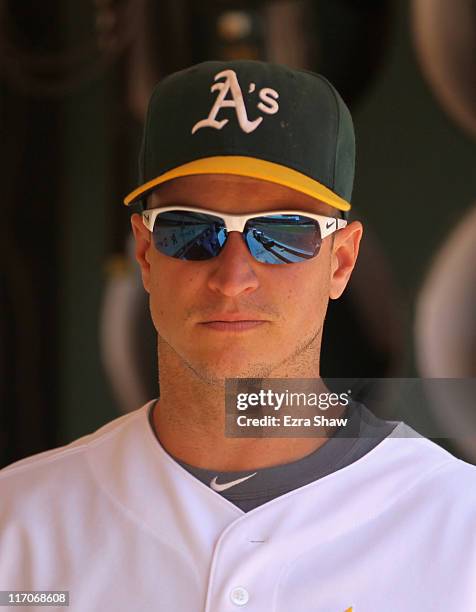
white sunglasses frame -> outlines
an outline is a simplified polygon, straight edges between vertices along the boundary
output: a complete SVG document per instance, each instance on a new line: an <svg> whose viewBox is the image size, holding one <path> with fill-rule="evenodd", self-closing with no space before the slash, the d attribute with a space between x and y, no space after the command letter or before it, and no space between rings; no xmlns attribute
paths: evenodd
<svg viewBox="0 0 476 612"><path fill-rule="evenodd" d="M319 225L322 240L338 230L347 226L347 220L311 213L306 211L292 210L279 210L256 212L244 215L221 212L203 208L192 207L175 204L163 207L159 207L145 210L141 213L143 222L146 228L152 233L155 221L159 213L175 211L182 211L213 215L224 220L227 232L236 231L243 233L247 221L253 218L270 216L279 214L296 215L304 216L315 220Z"/></svg>

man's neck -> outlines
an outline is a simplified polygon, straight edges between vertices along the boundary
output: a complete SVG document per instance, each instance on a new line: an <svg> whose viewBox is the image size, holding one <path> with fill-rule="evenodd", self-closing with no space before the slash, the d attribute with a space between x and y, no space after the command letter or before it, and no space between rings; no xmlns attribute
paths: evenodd
<svg viewBox="0 0 476 612"><path fill-rule="evenodd" d="M237 471L275 466L298 460L315 451L327 441L328 437L307 437L285 438L270 437L258 438L238 438L225 436L225 393L224 384L214 381L207 382L195 374L190 368L186 367L171 349L162 347L159 370L160 376L160 398L153 410L153 422L156 434L165 450L174 457L192 466L219 471ZM318 359L313 361L318 366L312 370L303 368L301 359L298 372L291 366L271 374L271 378L319 378ZM340 405L333 410L329 410L326 414L331 417L341 415L344 409Z"/></svg>

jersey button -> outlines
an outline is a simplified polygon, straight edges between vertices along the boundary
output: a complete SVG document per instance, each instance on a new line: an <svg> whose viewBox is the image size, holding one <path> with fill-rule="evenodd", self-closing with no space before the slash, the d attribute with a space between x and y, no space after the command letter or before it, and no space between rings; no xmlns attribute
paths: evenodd
<svg viewBox="0 0 476 612"><path fill-rule="evenodd" d="M230 598L233 603L238 606L243 606L247 604L249 600L249 594L247 590L243 587L240 586L233 589L230 594Z"/></svg>

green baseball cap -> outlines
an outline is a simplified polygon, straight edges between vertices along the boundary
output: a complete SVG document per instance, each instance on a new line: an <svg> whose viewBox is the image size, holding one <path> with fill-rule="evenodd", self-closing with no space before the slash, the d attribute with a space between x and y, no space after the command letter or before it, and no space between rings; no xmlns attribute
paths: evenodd
<svg viewBox="0 0 476 612"><path fill-rule="evenodd" d="M323 76L304 70L296 70L281 65L249 60L238 60L226 62L208 61L167 76L155 87L149 103L140 158L140 185L125 198L124 203L129 205L140 200L160 184L178 177L202 174L233 174L265 180L297 190L343 211L349 210L354 176L355 156L355 140L352 120L349 110L336 90Z"/></svg>

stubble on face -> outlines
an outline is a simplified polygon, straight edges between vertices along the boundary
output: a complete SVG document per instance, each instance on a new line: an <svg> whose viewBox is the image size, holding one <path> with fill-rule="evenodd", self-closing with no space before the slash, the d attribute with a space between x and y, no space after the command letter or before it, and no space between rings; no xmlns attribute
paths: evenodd
<svg viewBox="0 0 476 612"><path fill-rule="evenodd" d="M241 367L239 371L235 371L231 377L236 378L261 379L277 377L291 377L294 371L296 375L316 368L314 367L319 364L319 357L323 326L322 324L313 331L309 337L302 339L290 354L279 361L273 363L271 360L261 362L257 361L251 362ZM166 367L166 363L179 362L204 384L210 386L223 388L227 377L217 376L216 369L205 362L199 363L190 361L185 355L181 355L158 333L158 351L159 363Z"/></svg>

